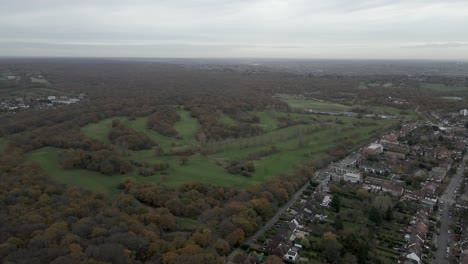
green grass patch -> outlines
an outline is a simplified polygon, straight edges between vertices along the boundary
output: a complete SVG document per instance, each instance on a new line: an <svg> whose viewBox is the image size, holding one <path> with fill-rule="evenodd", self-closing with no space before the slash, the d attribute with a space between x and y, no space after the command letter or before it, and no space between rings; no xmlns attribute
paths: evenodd
<svg viewBox="0 0 468 264"><path fill-rule="evenodd" d="M228 116L223 114L221 117L221 122L225 123L223 124L231 125L235 125L239 123L238 121Z"/></svg>
<svg viewBox="0 0 468 264"><path fill-rule="evenodd" d="M176 220L177 225L182 228L189 229L195 229L199 227L200 225L200 224L197 220L189 218L183 217L177 217Z"/></svg>
<svg viewBox="0 0 468 264"><path fill-rule="evenodd" d="M449 91L464 91L468 90L468 87L452 86L448 86L442 83L422 83L421 82L420 87L433 90L436 91L444 92Z"/></svg>
<svg viewBox="0 0 468 264"><path fill-rule="evenodd" d="M277 129L278 125L278 121L277 118L278 113L273 111L271 112L257 112L256 114L260 119L260 123L262 128L266 131L271 131Z"/></svg>
<svg viewBox="0 0 468 264"><path fill-rule="evenodd" d="M223 186L232 186L243 188L270 180L274 177L296 171L304 163L328 155L327 150L339 144L338 138L348 137L356 143L372 136L380 130L393 124L395 120L374 120L362 118L325 116L298 114L293 118L314 118L322 120L323 126L316 124L296 126L275 130L260 136L242 139L236 139L213 143L221 145L219 151L207 156L197 155L190 156L186 165L181 165L178 156L156 156L152 150L134 151L128 151L124 158L151 164L165 162L169 163L170 168L163 173L147 177L139 176L135 172L124 175L105 176L96 172L84 170L63 170L58 163L58 159L61 149L53 148L44 148L29 153L28 160L38 163L57 181L91 190L101 190L109 194L114 194L120 192L115 188L119 183L129 180L176 186L184 183L196 181ZM176 128L184 139L179 140L162 136L153 131L147 129L145 117L130 121L125 118L117 117L130 127L146 134L162 145L167 147L175 144L188 145L195 143L194 136L198 129L198 122L189 116L189 112L181 111L182 120L176 124ZM261 158L254 161L256 169L251 178L227 173L223 166L229 161L242 159L261 151L269 149L273 144L278 148L279 152ZM108 143L107 135L111 126L112 119L106 119L98 123L89 125L83 128L83 134ZM358 121L372 121L373 125L365 126L355 126L351 123ZM315 128L317 130L310 130L301 136L301 145L298 136L298 129L310 129ZM335 119L343 120L344 124L336 124Z"/></svg>
<svg viewBox="0 0 468 264"><path fill-rule="evenodd" d="M278 97L285 102L292 108L309 109L320 111L348 111L351 107L345 105L327 101L311 98L306 98L301 95L297 95L279 94Z"/></svg>
<svg viewBox="0 0 468 264"><path fill-rule="evenodd" d="M0 153L4 151L6 148L8 144L8 139L7 139L3 137L1 137L0 140Z"/></svg>
<svg viewBox="0 0 468 264"><path fill-rule="evenodd" d="M449 100L453 100L457 101L459 100L463 100L463 99L462 97L452 96L447 96L445 97L440 97L443 99Z"/></svg>
<svg viewBox="0 0 468 264"><path fill-rule="evenodd" d="M195 135L200 126L197 120L191 117L189 112L182 110L177 110L182 119L176 123L174 127L182 137L182 139L178 139L162 135L146 127L147 117L138 118L134 120L128 120L128 118L122 117L115 117L102 120L100 122L87 125L81 129L82 133L87 136L105 143L110 143L108 139L108 135L111 129L112 124L112 120L117 119L127 126L135 130L143 133L156 142L164 149L166 149L175 146L183 146L195 143Z"/></svg>

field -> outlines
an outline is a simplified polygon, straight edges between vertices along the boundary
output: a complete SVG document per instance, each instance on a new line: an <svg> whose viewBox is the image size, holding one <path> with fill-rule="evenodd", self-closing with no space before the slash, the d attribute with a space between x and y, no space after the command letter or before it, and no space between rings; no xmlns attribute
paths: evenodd
<svg viewBox="0 0 468 264"><path fill-rule="evenodd" d="M344 105L327 101L316 99L305 98L304 96L300 95L291 95L281 94L277 96L291 107L294 108L321 111L347 111L352 107Z"/></svg>
<svg viewBox="0 0 468 264"><path fill-rule="evenodd" d="M452 96L448 96L444 97L440 97L447 100L455 100L455 101L459 100L463 100L463 99L462 97Z"/></svg>
<svg viewBox="0 0 468 264"><path fill-rule="evenodd" d="M7 139L2 137L1 139L0 137L0 153L3 152L6 147L8 143L8 140Z"/></svg>
<svg viewBox="0 0 468 264"><path fill-rule="evenodd" d="M468 87L447 86L445 84L439 83L423 83L419 85L423 88L431 89L432 90L444 92L451 91L464 91L468 90Z"/></svg>
<svg viewBox="0 0 468 264"><path fill-rule="evenodd" d="M63 170L58 163L59 154L63 150L55 148L45 148L34 151L28 155L28 160L39 163L53 178L61 182L93 190L100 190L111 195L118 192L116 185L127 180L140 181L171 186L176 186L182 183L197 181L224 186L234 186L243 188L266 181L276 176L296 171L302 164L328 155L327 150L337 145L337 139L348 137L354 142L359 142L373 136L386 127L390 126L396 122L391 120L374 120L363 118L329 116L325 115L272 112L259 112L253 113L260 117L260 126L268 132L259 136L247 138L226 140L218 142L210 142L200 148L207 150L208 155L197 154L190 156L187 164L181 164L178 156L172 155L156 156L153 150L128 151L123 158L149 163L164 162L170 163L170 168L161 174L145 177L132 173L121 175L106 176L95 172L84 170ZM157 142L167 151L175 146L199 146L194 137L199 127L197 120L191 118L188 112L182 110L178 110L183 120L176 123L175 127L182 137L180 140L163 136L146 128L146 117L129 120L125 117L116 117L129 127L144 133ZM250 177L230 174L225 170L224 166L232 161L245 159L262 151L270 150L273 145L279 150L254 160L255 170ZM94 124L90 124L82 128L82 132L87 136L109 144L107 137L111 127L113 117ZM309 124L278 128L278 117L288 117L293 120L307 120ZM368 123L365 125L354 125L356 121Z"/></svg>
<svg viewBox="0 0 468 264"><path fill-rule="evenodd" d="M160 145L163 149L173 146L181 146L190 145L196 141L194 137L199 127L197 120L191 117L187 111L179 110L177 111L181 117L181 121L177 122L174 127L182 137L182 139L177 139L161 135L152 131L146 127L147 118L146 117L130 120L125 117L117 117L106 119L94 124L90 124L82 128L82 133L91 138L93 138L106 143L109 143L107 136L110 131L113 118L114 119L118 119L126 125L134 130L139 131L145 134Z"/></svg>

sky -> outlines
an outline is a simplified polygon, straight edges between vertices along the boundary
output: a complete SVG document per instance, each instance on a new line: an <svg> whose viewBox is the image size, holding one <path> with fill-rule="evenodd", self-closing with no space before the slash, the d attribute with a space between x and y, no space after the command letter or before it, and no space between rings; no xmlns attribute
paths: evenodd
<svg viewBox="0 0 468 264"><path fill-rule="evenodd" d="M319 59L433 59L468 60L468 0L262 0L74 0L0 0L0 56L81 57L141 57L170 58L282 58Z"/></svg>

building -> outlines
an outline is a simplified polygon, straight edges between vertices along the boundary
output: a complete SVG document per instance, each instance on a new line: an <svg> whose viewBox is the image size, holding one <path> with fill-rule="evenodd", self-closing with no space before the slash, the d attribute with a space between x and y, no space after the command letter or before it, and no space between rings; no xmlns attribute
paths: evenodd
<svg viewBox="0 0 468 264"><path fill-rule="evenodd" d="M328 207L331 201L331 197L332 199L331 195L325 195L321 204L321 206Z"/></svg>
<svg viewBox="0 0 468 264"><path fill-rule="evenodd" d="M361 182L362 178L360 173L346 173L344 176L343 180L349 182L356 183Z"/></svg>
<svg viewBox="0 0 468 264"><path fill-rule="evenodd" d="M439 167L434 167L429 173L429 178L434 181L439 182L440 182L445 178L447 171L445 168Z"/></svg>
<svg viewBox="0 0 468 264"><path fill-rule="evenodd" d="M461 110L460 110L459 114L460 112L460 116L468 116L468 109L463 109Z"/></svg>
<svg viewBox="0 0 468 264"><path fill-rule="evenodd" d="M340 161L333 164L330 168L331 171L337 174L343 175L347 173L352 173L357 171L357 166L359 162L359 157L357 156L350 156Z"/></svg>
<svg viewBox="0 0 468 264"><path fill-rule="evenodd" d="M362 155L367 157L368 156L374 156L379 154L383 152L383 145L376 143L374 143L363 149L362 154Z"/></svg>
<svg viewBox="0 0 468 264"><path fill-rule="evenodd" d="M290 249L283 257L284 260L286 260L290 261L295 262L299 259L299 255L297 251L292 249Z"/></svg>
<svg viewBox="0 0 468 264"><path fill-rule="evenodd" d="M382 191L391 193L393 195L398 197L403 195L404 191L404 188L401 186L393 184L384 183L381 185Z"/></svg>

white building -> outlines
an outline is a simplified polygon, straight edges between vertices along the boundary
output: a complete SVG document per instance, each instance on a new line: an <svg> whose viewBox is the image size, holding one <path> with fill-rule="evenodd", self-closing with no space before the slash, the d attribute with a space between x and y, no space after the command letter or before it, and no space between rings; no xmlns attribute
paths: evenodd
<svg viewBox="0 0 468 264"><path fill-rule="evenodd" d="M328 207L331 201L331 195L325 195L325 196L321 204L321 206Z"/></svg>
<svg viewBox="0 0 468 264"><path fill-rule="evenodd" d="M344 176L344 181L355 183L360 182L362 179L361 174L357 173L346 173Z"/></svg>
<svg viewBox="0 0 468 264"><path fill-rule="evenodd" d="M53 101L54 100L56 100L56 96L49 96L48 95L47 100Z"/></svg>
<svg viewBox="0 0 468 264"><path fill-rule="evenodd" d="M297 261L299 259L299 255L297 251L290 249L283 257L283 259L290 261L296 262L294 261Z"/></svg>
<svg viewBox="0 0 468 264"><path fill-rule="evenodd" d="M468 116L468 109L464 109L460 110L460 115L463 116Z"/></svg>

